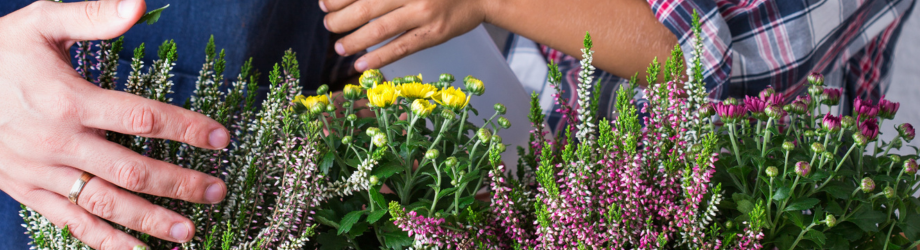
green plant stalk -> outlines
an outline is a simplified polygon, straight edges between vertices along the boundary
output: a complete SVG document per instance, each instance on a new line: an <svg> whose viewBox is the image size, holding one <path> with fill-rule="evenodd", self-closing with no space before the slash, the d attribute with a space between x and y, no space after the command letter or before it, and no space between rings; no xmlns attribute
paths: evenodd
<svg viewBox="0 0 920 250"><path fill-rule="evenodd" d="M805 233L811 230L811 228L815 226L815 224L813 221L806 229L800 232L800 233L789 249L795 249L795 247L799 242L801 240Z"/></svg>
<svg viewBox="0 0 920 250"><path fill-rule="evenodd" d="M761 149L761 157L764 157L766 153L767 144L769 141L771 136L771 132L770 130L773 119L772 117L768 119L765 130L763 140L763 145Z"/></svg>
<svg viewBox="0 0 920 250"><path fill-rule="evenodd" d="M775 235L775 230L778 228L777 223L779 223L779 219L781 218L781 215L786 206L788 201L792 197L795 192L795 189L799 180L801 176L796 176L796 177L790 190L790 195L785 198L776 213L776 217L772 223L773 227L771 230L771 235Z"/></svg>
<svg viewBox="0 0 920 250"><path fill-rule="evenodd" d="M762 128L763 124L761 123L759 119L757 120L756 131L755 135L760 135L761 133ZM762 148L760 144L754 143L757 144L758 150L761 150ZM767 127L769 127L769 120L772 120L772 118L769 118L767 123ZM765 136L764 138L764 144L766 143ZM755 136L755 143L757 139Z"/></svg>
<svg viewBox="0 0 920 250"><path fill-rule="evenodd" d="M739 167L743 167L744 164L741 160L739 151L735 137L735 122L729 124L729 134L733 148L734 154L737 161L739 165ZM741 188L743 193L748 194L747 189L745 185L741 182L733 175L729 174L733 181L737 185Z"/></svg>
<svg viewBox="0 0 920 250"><path fill-rule="evenodd" d="M462 114L461 115L461 119L458 128L457 136L457 140L460 141L462 138L463 133L465 129L465 124L469 111L469 107L468 106L461 109ZM469 95L469 93L466 94Z"/></svg>
<svg viewBox="0 0 920 250"><path fill-rule="evenodd" d="M419 118L417 115L413 115L411 114L409 115L413 117L410 118L410 124L408 128L407 129L406 140L407 148L410 142L411 142L412 132L416 123ZM410 151L412 150L411 148Z"/></svg>
<svg viewBox="0 0 920 250"><path fill-rule="evenodd" d="M774 178L772 177L771 176L769 184L768 182L769 187L769 191L768 194L770 194L766 197L768 201L766 203L767 207L766 209L767 221L772 221L772 214L771 209L773 193L773 185L772 185Z"/></svg>
<svg viewBox="0 0 920 250"><path fill-rule="evenodd" d="M428 159L424 159L418 166L418 168L414 171L411 170L411 165L409 171L407 174L410 178L407 179L407 181L400 193L401 204L408 204L409 192L413 187L418 176L417 175L428 162ZM428 150L434 149L438 144L441 140L443 133L438 133L438 135L435 139L433 143L429 146ZM448 120L443 122L440 131L443 131L447 129L451 123ZM433 166L436 168L438 166Z"/></svg>
<svg viewBox="0 0 920 250"><path fill-rule="evenodd" d="M789 158L790 151L786 151L785 153L784 162L784 168L782 174L783 179L785 180L785 177L787 173L789 162L788 160Z"/></svg>
<svg viewBox="0 0 920 250"><path fill-rule="evenodd" d="M441 179L442 179L440 170L437 164L436 160L432 160L432 163L434 167L436 174L437 174L436 187L434 191L435 193L434 198L432 202L431 208L429 210L428 217L432 217L434 214L435 209L438 202L440 190L441 183Z"/></svg>
<svg viewBox="0 0 920 250"><path fill-rule="evenodd" d="M863 155L864 154L860 153L858 157L857 168L857 177L863 176L862 175ZM865 152L865 148L864 146L860 146L860 152L864 152Z"/></svg>
<svg viewBox="0 0 920 250"><path fill-rule="evenodd" d="M392 132L389 128L389 117L388 113L386 109L381 109L381 110L385 124L386 133L387 135L387 139L391 141L395 139L396 138L392 136ZM407 164L406 159L404 159L400 156L399 151L398 151L394 148L392 143L387 143L387 145L397 157L403 164Z"/></svg>
<svg viewBox="0 0 920 250"><path fill-rule="evenodd" d="M846 130L844 129L840 129L837 139L837 143L835 146L834 154L836 155L839 150L840 146L844 145L842 139L844 135Z"/></svg>
<svg viewBox="0 0 920 250"><path fill-rule="evenodd" d="M894 139L890 142L889 143L884 152L883 155L888 155L888 153L894 144L894 142L901 139L901 136L899 132L898 136L897 134Z"/></svg>
<svg viewBox="0 0 920 250"><path fill-rule="evenodd" d="M880 140L877 139L874 143L874 147L873 156L877 156L880 150L879 146L878 145ZM880 118L878 121L878 128L882 128L882 124L884 120Z"/></svg>
<svg viewBox="0 0 920 250"><path fill-rule="evenodd" d="M858 146L854 143L840 161L831 174L823 183L807 195L810 196L822 188L830 182L835 176L837 172L843 164L853 150L854 149Z"/></svg>
<svg viewBox="0 0 920 250"><path fill-rule="evenodd" d="M319 133L321 136L323 140L327 145L330 148L334 148L333 144L329 139L325 132L320 131ZM329 126L329 125L326 118L321 115L320 114L319 120L321 120L329 133L333 133L333 128Z"/></svg>

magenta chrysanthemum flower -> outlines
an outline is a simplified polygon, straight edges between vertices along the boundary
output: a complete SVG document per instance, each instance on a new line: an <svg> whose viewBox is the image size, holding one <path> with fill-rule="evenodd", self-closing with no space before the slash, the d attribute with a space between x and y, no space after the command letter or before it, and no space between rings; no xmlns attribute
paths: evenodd
<svg viewBox="0 0 920 250"><path fill-rule="evenodd" d="M914 129L912 125L909 123L904 123L898 126L898 131L900 136L908 141L912 141L916 134Z"/></svg>
<svg viewBox="0 0 920 250"><path fill-rule="evenodd" d="M726 103L721 103L715 104L716 112L723 120L730 123L736 121L742 117L746 113L745 105L724 104Z"/></svg>
<svg viewBox="0 0 920 250"><path fill-rule="evenodd" d="M795 173L803 177L807 177L810 173L811 171L811 167L809 163L807 162L801 161L795 164Z"/></svg>
<svg viewBox="0 0 920 250"><path fill-rule="evenodd" d="M821 102L824 104L832 106L835 105L839 104L840 99L842 95L842 90L838 88L825 88L821 96Z"/></svg>
<svg viewBox="0 0 920 250"><path fill-rule="evenodd" d="M879 131L878 120L875 118L871 118L865 120L859 124L858 128L862 135L866 136L867 139L871 141L876 139L878 135Z"/></svg>
<svg viewBox="0 0 920 250"><path fill-rule="evenodd" d="M744 104L748 111L749 111L756 115L762 115L764 112L767 106L767 102L761 99L755 97L747 96L746 96L744 100Z"/></svg>
<svg viewBox="0 0 920 250"><path fill-rule="evenodd" d="M864 100L861 98L857 98L854 103L854 113L860 116L868 118L875 118L878 113L878 106L874 105L868 100Z"/></svg>
<svg viewBox="0 0 920 250"><path fill-rule="evenodd" d="M824 78L822 74L817 72L812 72L806 78L809 83L813 85L822 86L824 83Z"/></svg>
<svg viewBox="0 0 920 250"><path fill-rule="evenodd" d="M878 102L878 116L884 119L893 119L899 108L900 104L897 102L892 102L884 98L883 95L883 99Z"/></svg>
<svg viewBox="0 0 920 250"><path fill-rule="evenodd" d="M825 130L835 133L839 131L841 127L841 118L837 116L832 115L828 112L824 117L822 121L822 125Z"/></svg>

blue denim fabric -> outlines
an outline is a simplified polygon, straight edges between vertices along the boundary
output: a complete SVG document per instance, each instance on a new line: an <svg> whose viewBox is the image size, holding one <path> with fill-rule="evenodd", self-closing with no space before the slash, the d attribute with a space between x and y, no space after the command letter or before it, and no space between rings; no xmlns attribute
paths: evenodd
<svg viewBox="0 0 920 250"><path fill-rule="evenodd" d="M119 69L120 82L124 82L127 77L133 49L142 43L146 45L145 65L156 59L157 47L166 39L174 39L177 44L179 57L174 73L175 104L180 105L192 94L196 78L205 58L205 47L209 37L213 34L218 49L226 48L227 69L225 75L227 79L234 80L243 62L252 56L254 66L263 76L260 86L260 95L264 96L267 89L267 76L275 62L279 62L286 49L294 49L301 66L302 83L307 90L314 89L318 86L324 65L329 35L322 23L323 14L315 1L273 0L196 0L192 1L158 0L147 0L148 10L171 4L163 13L158 23L149 26L144 24L132 28L125 36L125 48L121 55L122 60ZM0 198L0 249L27 249L28 238L24 237L21 219L18 215L19 204L4 193ZM0 17L32 3L34 0L2 0L0 4Z"/></svg>

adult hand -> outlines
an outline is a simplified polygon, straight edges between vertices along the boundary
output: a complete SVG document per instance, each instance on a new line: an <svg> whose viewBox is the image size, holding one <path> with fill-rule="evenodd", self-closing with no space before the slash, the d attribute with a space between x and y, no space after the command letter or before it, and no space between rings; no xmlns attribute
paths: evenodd
<svg viewBox="0 0 920 250"><path fill-rule="evenodd" d="M355 67L359 72L372 68L379 68L420 50L433 46L470 31L486 19L491 0L324 0L320 0L319 4L322 10L328 13L324 20L327 30L336 33L348 32L361 26L357 31L337 41L334 47L337 53L343 56L354 54L402 33L401 35L379 49L368 53L355 61ZM373 19L377 19L369 23Z"/></svg>
<svg viewBox="0 0 920 250"><path fill-rule="evenodd" d="M228 131L215 121L203 115L122 92L102 89L82 79L71 66L68 49L77 41L115 38L128 30L144 13L146 6L144 0L106 0L74 3L59 3L40 1L0 19L0 133L0 188L12 197L45 216L58 227L68 227L74 236L95 249L128 249L144 243L114 228L107 221L113 222L158 238L178 242L188 242L194 234L194 227L191 221L172 211L155 205L128 191L209 204L218 203L224 198L227 188L220 179L198 172L145 157L105 139L103 135L107 131L180 141L199 147L211 149L225 148L229 141ZM67 194L84 171L96 176L87 182L75 205L68 201Z"/></svg>

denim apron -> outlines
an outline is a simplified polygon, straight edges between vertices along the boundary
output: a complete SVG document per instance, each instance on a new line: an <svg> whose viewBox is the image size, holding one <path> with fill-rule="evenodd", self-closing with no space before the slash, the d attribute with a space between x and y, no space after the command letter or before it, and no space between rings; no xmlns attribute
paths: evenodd
<svg viewBox="0 0 920 250"><path fill-rule="evenodd" d="M179 57L174 70L174 99L179 106L193 93L196 79L205 59L205 47L212 34L218 49L226 49L227 68L225 78L234 81L244 61L252 57L254 68L263 74L259 94L264 97L267 87L267 76L275 62L280 63L281 57L287 49L295 50L299 61L304 89L311 90L319 86L325 60L329 35L322 23L324 13L320 10L316 1L280 0L197 0L191 1L159 0L146 0L148 11L170 4L156 24L149 26L145 24L137 25L125 34L124 50L120 54L119 76L122 87L129 71L133 49L144 43L146 48L145 65L150 65L157 56L157 47L166 39L173 39L177 45ZM0 191L0 249L28 249L28 239L18 213L20 209L19 203ZM31 4L34 0L2 0L0 4L0 17Z"/></svg>

